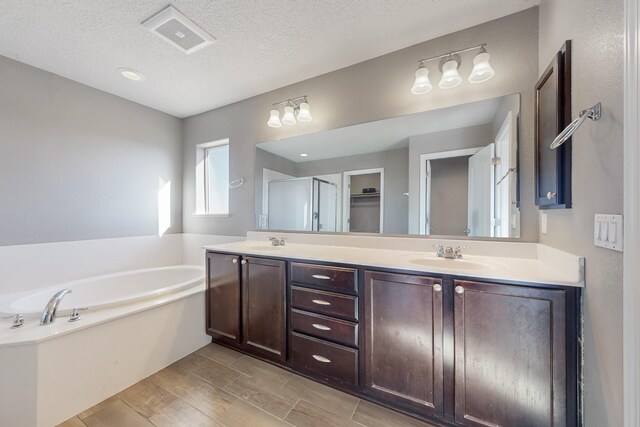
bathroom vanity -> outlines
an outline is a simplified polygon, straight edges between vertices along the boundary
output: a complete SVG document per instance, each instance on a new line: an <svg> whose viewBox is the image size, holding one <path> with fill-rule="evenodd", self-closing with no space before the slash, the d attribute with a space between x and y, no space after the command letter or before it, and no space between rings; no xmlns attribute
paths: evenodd
<svg viewBox="0 0 640 427"><path fill-rule="evenodd" d="M451 260L435 257L436 253L287 243L286 247L275 247L266 242L250 241L207 247L207 333L217 342L274 363L328 385L428 421L445 425L509 425L514 426L579 425L580 344L580 302L582 281L579 273L572 279L562 276L561 269L549 268L541 253L535 258L484 257L473 255ZM576 272L583 261L576 257Z"/></svg>

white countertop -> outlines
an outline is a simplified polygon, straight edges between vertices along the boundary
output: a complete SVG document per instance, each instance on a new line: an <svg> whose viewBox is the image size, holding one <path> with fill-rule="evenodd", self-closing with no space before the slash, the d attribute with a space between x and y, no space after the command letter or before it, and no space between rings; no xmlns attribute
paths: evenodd
<svg viewBox="0 0 640 427"><path fill-rule="evenodd" d="M350 246L338 246L323 244L288 243L284 246L273 247L268 241L260 239L224 244L205 246L206 250L270 257L351 264L375 268L386 268L496 280L579 287L584 287L584 259L550 247L534 243L521 243L505 242L507 249L498 247L499 242L463 241L469 252L460 260L437 258L434 251L425 251L373 248ZM505 256L514 245L525 245L511 251L515 256ZM479 253L498 253L503 256L486 256Z"/></svg>

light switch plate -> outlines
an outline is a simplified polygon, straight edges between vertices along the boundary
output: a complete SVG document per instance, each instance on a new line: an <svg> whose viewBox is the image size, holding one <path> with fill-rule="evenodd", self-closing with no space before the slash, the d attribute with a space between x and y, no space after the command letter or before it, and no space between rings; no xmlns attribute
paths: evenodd
<svg viewBox="0 0 640 427"><path fill-rule="evenodd" d="M623 219L622 215L602 214L596 214L594 222L594 244L597 246L623 252Z"/></svg>

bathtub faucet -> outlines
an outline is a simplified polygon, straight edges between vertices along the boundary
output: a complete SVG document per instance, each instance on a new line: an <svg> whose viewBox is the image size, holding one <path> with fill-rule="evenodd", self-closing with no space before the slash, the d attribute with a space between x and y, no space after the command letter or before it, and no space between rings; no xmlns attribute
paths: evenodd
<svg viewBox="0 0 640 427"><path fill-rule="evenodd" d="M72 292L71 289L64 289L54 294L45 307L41 315L40 325L47 325L55 322L57 309L63 297L67 294Z"/></svg>

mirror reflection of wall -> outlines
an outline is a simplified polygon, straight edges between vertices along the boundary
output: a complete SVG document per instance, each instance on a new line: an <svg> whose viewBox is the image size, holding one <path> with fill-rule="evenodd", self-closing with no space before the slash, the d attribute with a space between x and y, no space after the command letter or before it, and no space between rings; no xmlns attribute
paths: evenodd
<svg viewBox="0 0 640 427"><path fill-rule="evenodd" d="M256 215L258 228L293 231L335 231L372 233L488 237L520 237L517 161L517 139L520 96L515 94L461 105L258 144L256 154ZM320 191L305 190L305 201L294 195L293 184L286 186L292 194L280 198L282 206L270 209L270 183L300 180L317 183ZM321 185L329 185L335 192L335 206L323 207L324 200ZM299 211L296 217L305 218L289 223L282 217ZM335 221L320 217L324 213L330 212Z"/></svg>

